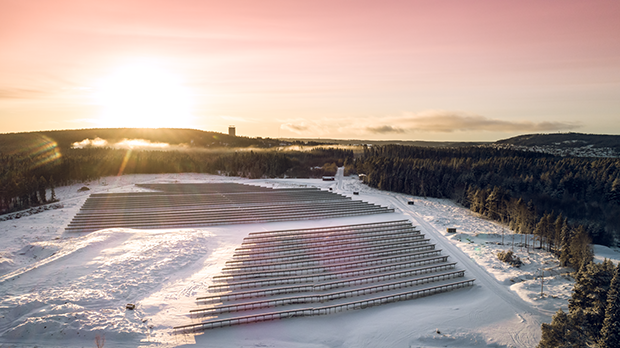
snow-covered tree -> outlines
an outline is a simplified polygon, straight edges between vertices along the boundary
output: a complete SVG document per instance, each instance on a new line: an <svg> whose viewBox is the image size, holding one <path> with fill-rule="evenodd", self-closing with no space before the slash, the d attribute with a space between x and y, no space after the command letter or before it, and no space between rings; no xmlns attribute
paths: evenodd
<svg viewBox="0 0 620 348"><path fill-rule="evenodd" d="M620 347L620 267L620 262L615 269L614 274L607 297L607 306L605 312L605 317L601 331L599 345L600 348L609 348Z"/></svg>

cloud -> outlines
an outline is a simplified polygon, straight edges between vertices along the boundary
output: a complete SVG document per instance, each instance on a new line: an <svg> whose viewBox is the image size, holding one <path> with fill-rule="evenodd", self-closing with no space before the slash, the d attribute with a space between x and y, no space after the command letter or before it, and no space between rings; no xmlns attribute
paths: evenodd
<svg viewBox="0 0 620 348"><path fill-rule="evenodd" d="M4 89L0 89L0 99L34 99L43 97L47 95L48 93L38 90L16 88Z"/></svg>
<svg viewBox="0 0 620 348"><path fill-rule="evenodd" d="M281 123L280 128L283 129L293 132L297 134L300 134L309 129L310 127L303 122L299 124L288 123L282 124Z"/></svg>
<svg viewBox="0 0 620 348"><path fill-rule="evenodd" d="M383 126L372 127L370 126L365 128L365 130L371 133L379 134L394 133L405 133L405 130L401 128L387 125L383 125Z"/></svg>
<svg viewBox="0 0 620 348"><path fill-rule="evenodd" d="M365 119L352 119L347 121L339 120L339 126L338 131L342 133L371 134L383 135L390 134L400 134L421 132L434 133L475 132L535 133L552 132L571 130L583 127L582 123L574 122L542 121L536 122L529 120L509 120L495 119L475 114L457 111L435 110L426 110L415 113L406 113L401 116L370 117Z"/></svg>
<svg viewBox="0 0 620 348"><path fill-rule="evenodd" d="M536 122L526 120L516 121L493 119L478 115L465 113L440 110L429 110L414 114L409 114L397 120L397 121L411 131L421 131L445 133L449 133L457 131L482 131L505 132L545 132L565 130L569 130L582 127L580 123L564 122L554 122L550 121Z"/></svg>
<svg viewBox="0 0 620 348"><path fill-rule="evenodd" d="M329 135L334 129L334 123L324 119L317 118L308 120L309 119L296 118L298 119L289 119L279 120L280 124L280 129L294 133L300 135L324 137Z"/></svg>

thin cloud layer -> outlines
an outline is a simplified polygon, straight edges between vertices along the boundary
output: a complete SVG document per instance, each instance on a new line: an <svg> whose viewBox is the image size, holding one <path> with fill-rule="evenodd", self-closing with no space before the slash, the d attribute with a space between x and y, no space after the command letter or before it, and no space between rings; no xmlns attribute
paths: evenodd
<svg viewBox="0 0 620 348"><path fill-rule="evenodd" d="M538 122L533 122L528 120L518 121L512 121L493 119L478 115L472 115L463 113L439 110L429 110L402 118L401 121L407 124L408 128L414 131L422 131L448 133L459 131L482 131L505 132L543 132L569 130L582 127L580 124L568 122L552 122L548 121Z"/></svg>
<svg viewBox="0 0 620 348"><path fill-rule="evenodd" d="M381 125L383 126L370 127L366 127L366 131L375 134L379 134L398 133L403 133L407 132L403 129L398 127L387 125Z"/></svg>
<svg viewBox="0 0 620 348"><path fill-rule="evenodd" d="M309 126L306 125L302 123L300 124L287 123L285 124L281 124L280 128L286 130L293 132L297 134L300 134L309 129Z"/></svg>
<svg viewBox="0 0 620 348"><path fill-rule="evenodd" d="M355 119L339 120L337 130L340 134L352 133L359 134L392 135L419 133L489 132L510 133L540 133L573 130L584 127L581 123L575 122L542 121L536 122L529 120L503 120L490 118L479 115L456 111L436 110L427 110L416 113L407 113L399 117L374 117L363 120ZM329 124L329 120L321 120L325 125Z"/></svg>
<svg viewBox="0 0 620 348"><path fill-rule="evenodd" d="M35 99L40 98L49 94L43 91L30 89L12 88L4 88L0 90L0 99Z"/></svg>
<svg viewBox="0 0 620 348"><path fill-rule="evenodd" d="M329 121L321 120L315 120L309 121L301 119L289 119L287 120L282 120L280 125L280 129L289 131L296 134L302 135L302 134L310 136L315 135L321 136L321 134L329 134L331 130Z"/></svg>

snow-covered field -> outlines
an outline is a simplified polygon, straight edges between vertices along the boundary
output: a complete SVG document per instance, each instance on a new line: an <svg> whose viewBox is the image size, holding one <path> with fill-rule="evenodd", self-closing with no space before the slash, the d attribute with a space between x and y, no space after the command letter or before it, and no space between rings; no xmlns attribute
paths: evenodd
<svg viewBox="0 0 620 348"><path fill-rule="evenodd" d="M88 183L89 191L77 192L84 184L56 188L63 207L0 222L0 347L95 347L95 336L105 337L107 347L396 347L534 347L540 338L540 323L549 322L553 313L560 307L566 308L573 282L568 269L559 267L556 259L544 251L522 248L520 234L515 237L500 225L478 217L448 200L428 199L380 191L366 187L355 178L341 178L334 182L324 182L318 179L265 179L257 180L196 174L166 174L111 177ZM195 298L206 294L207 287L249 232L328 226L403 219L409 219L470 276L476 278L476 286L429 297L327 316L291 319L211 330L197 336L173 334L171 327L191 323L188 310L196 308ZM133 184L147 182L236 182L277 188L310 186L328 189L357 199L397 209L394 214L319 220L224 226L177 230L147 230L111 229L88 233L65 233L64 229L91 193L139 191ZM498 261L496 252L512 248L525 264L519 269ZM596 245L597 256L620 260L620 252ZM544 271L543 297L539 278L542 267ZM446 227L457 227L457 234L446 234ZM136 303L136 310L125 310L126 303ZM414 200L416 205L407 205L408 200Z"/></svg>

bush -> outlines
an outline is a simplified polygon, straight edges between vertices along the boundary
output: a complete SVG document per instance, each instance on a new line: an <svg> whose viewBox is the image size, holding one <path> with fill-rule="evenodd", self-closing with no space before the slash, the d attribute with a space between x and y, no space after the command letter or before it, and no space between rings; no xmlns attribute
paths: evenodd
<svg viewBox="0 0 620 348"><path fill-rule="evenodd" d="M515 267L519 267L523 264L519 257L514 255L513 251L509 250L507 251L502 251L498 252L497 256L499 260L510 264Z"/></svg>

